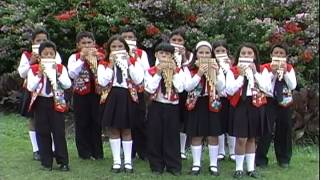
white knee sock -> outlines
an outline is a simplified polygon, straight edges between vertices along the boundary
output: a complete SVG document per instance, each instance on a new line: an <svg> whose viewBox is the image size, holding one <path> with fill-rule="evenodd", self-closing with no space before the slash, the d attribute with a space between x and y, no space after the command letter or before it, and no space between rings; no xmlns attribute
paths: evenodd
<svg viewBox="0 0 320 180"><path fill-rule="evenodd" d="M122 145L124 154L124 163L127 164L125 163L131 164L132 162L131 158L132 148L132 140L130 141L122 141Z"/></svg>
<svg viewBox="0 0 320 180"><path fill-rule="evenodd" d="M55 152L55 147L53 137L52 133L51 135L52 141L52 152Z"/></svg>
<svg viewBox="0 0 320 180"><path fill-rule="evenodd" d="M247 167L247 171L254 171L255 169L255 153L249 153L251 154L247 154L245 155Z"/></svg>
<svg viewBox="0 0 320 180"><path fill-rule="evenodd" d="M219 146L220 145L208 145L209 153L210 162L210 166L213 166L217 167L218 152Z"/></svg>
<svg viewBox="0 0 320 180"><path fill-rule="evenodd" d="M33 152L35 152L39 151L39 150L36 137L36 132L34 131L29 131L29 136L31 141Z"/></svg>
<svg viewBox="0 0 320 180"><path fill-rule="evenodd" d="M185 133L180 132L180 151L181 153L185 153L185 148L187 136Z"/></svg>
<svg viewBox="0 0 320 180"><path fill-rule="evenodd" d="M193 161L193 166L201 166L201 157L202 149L202 145L198 145L200 146L191 146Z"/></svg>
<svg viewBox="0 0 320 180"><path fill-rule="evenodd" d="M230 155L235 154L235 148L236 138L233 136L229 136L228 134L227 138L228 142L229 152Z"/></svg>
<svg viewBox="0 0 320 180"><path fill-rule="evenodd" d="M222 154L225 155L225 135L223 134L219 136L218 139L219 145L218 143L219 149L218 154Z"/></svg>
<svg viewBox="0 0 320 180"><path fill-rule="evenodd" d="M243 164L245 156L246 155L235 155L236 165L236 171L243 171Z"/></svg>
<svg viewBox="0 0 320 180"><path fill-rule="evenodd" d="M116 164L121 164L120 151L121 146L121 142L120 138L118 139L112 139L110 138L109 140L110 144L113 157L113 163Z"/></svg>

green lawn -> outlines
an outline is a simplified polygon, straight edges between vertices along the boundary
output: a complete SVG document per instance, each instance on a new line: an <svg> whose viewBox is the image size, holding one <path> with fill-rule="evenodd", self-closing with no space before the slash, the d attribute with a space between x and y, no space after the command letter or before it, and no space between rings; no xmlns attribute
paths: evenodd
<svg viewBox="0 0 320 180"><path fill-rule="evenodd" d="M156 176L150 173L149 167L147 163L140 160L134 160L135 173L130 175L124 174L113 174L109 172L112 162L112 158L108 142L104 144L105 159L100 161L89 160L85 161L77 158L75 143L72 136L68 137L68 147L70 159L71 172L60 172L56 170L50 172L46 172L39 170L40 162L32 160L31 145L29 141L27 123L26 119L14 114L8 115L4 115L0 113L0 180L19 180L26 179L39 180L79 179L140 179L179 179L183 180L196 179L202 180L207 179L232 179L232 174L235 165L229 161L224 161L220 164L221 174L218 178L210 177L207 169L208 163L208 155L207 150L204 154L203 170L200 176L194 177L186 175L191 165L191 158L189 154L189 160L183 162L183 175L177 178L166 173L161 176ZM271 157L271 163L269 167L265 169L258 169L262 179L301 180L315 180L319 179L319 150L318 146L304 147L295 146L291 167L287 170L279 168L276 164L275 158L273 154L273 149L270 153ZM242 178L245 179L252 179L250 178Z"/></svg>

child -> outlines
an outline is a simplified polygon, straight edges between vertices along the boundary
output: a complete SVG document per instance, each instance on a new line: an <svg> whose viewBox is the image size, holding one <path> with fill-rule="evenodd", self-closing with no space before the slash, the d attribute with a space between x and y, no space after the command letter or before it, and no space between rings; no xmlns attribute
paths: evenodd
<svg viewBox="0 0 320 180"><path fill-rule="evenodd" d="M188 66L190 62L190 60L192 60L193 55L191 52L187 51L184 45L185 45L185 35L183 31L179 29L177 29L172 32L169 38L169 41L171 45L175 47L175 54L174 52L175 57L174 58L177 65L180 69L183 66ZM185 128L186 112L185 105L187 93L185 91L179 94L180 115L181 128L180 133L180 150L181 158L185 160L186 159L187 159L185 151L186 147L187 136L185 132Z"/></svg>
<svg viewBox="0 0 320 180"><path fill-rule="evenodd" d="M148 141L148 158L150 166L152 172L161 175L166 167L166 171L174 175L179 175L181 172L181 163L180 152L179 131L179 98L178 93L182 92L184 88L184 72L179 68L177 68L173 59L174 47L167 43L163 42L155 47L156 66L150 68L145 75L145 90L152 95L151 97L152 101L148 107L147 121ZM164 75L166 78L168 74L169 78L164 79ZM169 71L166 74L165 71Z"/></svg>
<svg viewBox="0 0 320 180"><path fill-rule="evenodd" d="M146 105L144 95L144 87L143 82L140 87L139 85L138 92L138 97L139 101L136 107L137 116L138 118L134 121L134 125L132 129L132 136L133 142L132 151L132 155L133 159L138 153L139 158L143 160L146 158L146 147L147 143L146 142L146 130L145 123ZM143 71L145 72L150 68L149 64L148 57L145 51L139 48L138 47L136 33L133 28L127 27L126 27L121 30L121 35L125 40L129 46L130 52L132 57L136 58L142 66Z"/></svg>
<svg viewBox="0 0 320 180"><path fill-rule="evenodd" d="M41 43L39 49L40 61L41 65L37 64L33 64L29 70L27 79L28 81L27 86L28 90L32 92L32 97L29 108L30 109L32 108L34 112L35 126L40 153L42 169L50 171L52 170L53 158L54 156L58 164L60 165L59 170L64 171L69 171L69 165L67 146L65 135L65 130L64 113L67 109L64 97L64 89L68 89L71 85L66 68L62 64L54 63L53 67L43 66L45 59L50 59L55 62L56 51L56 47L54 43L48 41ZM51 133L55 146L55 155L53 156ZM53 71L57 74L50 75L50 68L54 68ZM52 84L56 80L56 85Z"/></svg>
<svg viewBox="0 0 320 180"><path fill-rule="evenodd" d="M208 143L210 162L209 170L211 175L215 176L219 176L217 160L218 156L218 136L222 133L221 124L221 117L220 113L221 105L217 94L221 92L225 87L225 77L223 72L216 62L212 62L212 67L208 67L208 63L204 63L200 64L200 59L205 59L213 61L212 54L212 47L208 41L199 41L196 46L193 62L194 64L191 72L185 67L186 81L185 88L188 93L188 96L186 102L186 106L188 110L188 116L186 132L191 138L191 148L193 159L193 165L190 174L193 175L199 175L201 168L201 158L203 137L207 137ZM216 81L209 81L215 84L208 83L208 77L203 74L207 73L211 73L207 71L215 71ZM195 67L196 62L198 67Z"/></svg>
<svg viewBox="0 0 320 180"><path fill-rule="evenodd" d="M230 101L231 107L233 111L233 123L230 124L233 133L230 133L236 137L236 145L235 149L236 153L235 157L236 163L236 170L234 174L234 178L239 178L243 177L243 164L244 158L246 158L247 170L247 175L251 177L257 178L258 176L255 170L254 157L255 159L255 138L261 134L260 129L261 124L260 120L261 108L266 103L265 100L261 94L260 90L266 91L269 84L261 76L260 71L258 50L257 50L256 46L250 43L244 43L240 46L236 55L235 64L227 74L226 79L226 88L227 94L231 96Z"/></svg>
<svg viewBox="0 0 320 180"><path fill-rule="evenodd" d="M122 167L120 154L121 144L121 139L124 155L124 171L128 173L133 173L133 169L131 157L132 153L132 144L131 129L135 120L134 103L138 102L136 86L142 83L143 79L143 70L139 62L134 58L129 56L129 47L123 38L119 35L114 35L109 40L106 47L107 61L101 61L98 67L98 81L101 86L106 87L103 91L101 98L101 103L105 103L103 112L102 113L102 128L109 127L111 134L109 139L113 158L113 163L111 171L115 173L119 173Z"/></svg>
<svg viewBox="0 0 320 180"><path fill-rule="evenodd" d="M43 29L37 29L33 32L31 40L32 46L37 48L32 49L34 50L32 51L24 51L21 57L20 62L18 67L18 71L21 78L25 79L24 85L23 86L25 90L24 92L23 90L23 98L21 108L21 115L30 118L29 121L29 134L32 146L33 152L33 159L36 160L40 160L39 150L35 132L34 129L34 124L33 113L31 112L27 112L30 101L31 96L29 91L26 88L26 83L27 75L31 65L37 64L40 60L40 58L37 50L38 50L39 45L43 42L48 40L48 32ZM61 59L59 54L57 53L56 57L57 61L57 63L61 63ZM54 152L54 145L52 145L52 149Z"/></svg>
<svg viewBox="0 0 320 180"><path fill-rule="evenodd" d="M230 104L229 103L229 99L228 101L226 91L225 89L221 92L220 97L222 98L220 98L222 105L221 113L222 123L222 130L223 134L219 136L219 152L218 159L221 160L225 159L225 134L227 137L227 142L229 149L229 158L234 161L235 159L235 137L232 136L227 133L228 131L229 114L232 113L229 109ZM222 69L224 74L226 75L232 65L232 63L229 57L229 50L227 44L225 40L219 40L214 42L213 42L212 46L213 50L213 54L216 59L217 59L218 63Z"/></svg>
<svg viewBox="0 0 320 180"><path fill-rule="evenodd" d="M97 80L97 66L99 55L95 48L95 40L93 34L90 32L79 32L76 37L76 43L78 52L70 56L68 62L68 72L71 79L73 79L73 104L75 123L75 137L78 155L81 159L103 159L103 152L101 134L101 123L98 116L99 112L99 90Z"/></svg>
<svg viewBox="0 0 320 180"><path fill-rule="evenodd" d="M263 67L263 75L265 74L270 80L272 83L270 90L268 94L268 103L266 106L266 110L267 120L270 122L269 127L273 129L275 122L274 146L277 160L279 166L284 168L288 168L291 159L292 153L292 141L291 137L292 127L292 122L291 115L292 111L290 106L292 103L292 96L291 91L295 89L297 84L296 79L295 72L292 65L286 63L288 55L287 45L283 44L275 44L271 49L271 58L274 59L278 58L282 58L283 62L277 65L277 64L273 62L264 64ZM256 161L257 166L268 166L268 160L267 155L270 144L272 140L272 131L268 131L269 133L259 139L257 150Z"/></svg>

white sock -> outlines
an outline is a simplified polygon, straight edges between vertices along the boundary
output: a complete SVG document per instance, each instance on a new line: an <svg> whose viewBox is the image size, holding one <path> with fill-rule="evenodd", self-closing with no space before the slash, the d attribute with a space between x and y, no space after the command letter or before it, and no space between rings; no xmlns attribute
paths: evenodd
<svg viewBox="0 0 320 180"><path fill-rule="evenodd" d="M29 131L29 134L32 146L33 152L35 152L39 151L39 150L36 137L36 132L34 131Z"/></svg>
<svg viewBox="0 0 320 180"><path fill-rule="evenodd" d="M51 135L52 139L52 151L55 152L55 147L53 137L52 133Z"/></svg>
<svg viewBox="0 0 320 180"><path fill-rule="evenodd" d="M180 151L181 153L185 153L185 148L187 136L185 133L180 132Z"/></svg>
<svg viewBox="0 0 320 180"><path fill-rule="evenodd" d="M251 154L247 154L245 155L247 167L247 171L254 171L255 169L255 153L249 153Z"/></svg>
<svg viewBox="0 0 320 180"><path fill-rule="evenodd" d="M229 136L228 134L227 138L228 142L229 152L230 155L235 154L235 148L236 138L233 136Z"/></svg>
<svg viewBox="0 0 320 180"><path fill-rule="evenodd" d="M132 140L130 141L122 141L122 145L124 154L124 162L126 165L126 163L130 164L132 163L131 159L132 147ZM132 166L131 167L132 169Z"/></svg>
<svg viewBox="0 0 320 180"><path fill-rule="evenodd" d="M220 145L208 145L209 153L210 162L210 166L213 166L217 167L218 152L219 146ZM216 170L217 172L217 169Z"/></svg>
<svg viewBox="0 0 320 180"><path fill-rule="evenodd" d="M118 139L112 139L110 138L109 140L110 144L113 157L113 163L116 164L121 164L120 152L121 146L121 142L120 138ZM120 166L119 167L120 169Z"/></svg>
<svg viewBox="0 0 320 180"><path fill-rule="evenodd" d="M218 154L222 154L225 155L225 135L223 134L219 136L218 135L218 139L219 145L218 143L219 149Z"/></svg>
<svg viewBox="0 0 320 180"><path fill-rule="evenodd" d="M193 166L201 166L201 157L202 149L202 145L198 145L200 146L191 146L193 161ZM199 170L197 169L192 169L195 170Z"/></svg>
<svg viewBox="0 0 320 180"><path fill-rule="evenodd" d="M236 165L236 171L243 171L243 164L245 156L246 155L235 155Z"/></svg>

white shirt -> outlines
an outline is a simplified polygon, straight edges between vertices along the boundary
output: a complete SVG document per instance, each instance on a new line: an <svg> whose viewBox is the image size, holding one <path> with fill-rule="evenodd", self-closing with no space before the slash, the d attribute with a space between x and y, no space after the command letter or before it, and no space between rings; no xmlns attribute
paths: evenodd
<svg viewBox="0 0 320 180"><path fill-rule="evenodd" d="M117 77L114 75L117 73L117 69L115 64L113 68L114 69L112 69L101 64L99 64L98 67L97 71L98 81L99 84L104 87L108 85L112 80L113 77L113 79L112 86L117 87L128 88L128 86L125 77L122 77L123 79L120 85L117 81ZM129 74L134 84L138 85L142 83L144 76L144 72L140 63L138 62L140 61L136 61L134 66L132 63L128 68Z"/></svg>
<svg viewBox="0 0 320 180"><path fill-rule="evenodd" d="M21 78L27 78L28 72L30 68L30 64L29 60L25 54L24 52L21 56L20 62L18 67L18 71ZM62 62L60 54L57 51L56 58L55 57L57 65L58 64L62 64L60 63Z"/></svg>
<svg viewBox="0 0 320 180"><path fill-rule="evenodd" d="M41 79L38 75L34 75L34 74L31 69L28 72L27 79L28 83L27 84L27 89L32 92L35 92L39 86L41 82L41 80L43 77L43 85L41 91L40 90L39 96L48 97L53 97L52 89L51 92L52 93L46 94L46 88L47 78L43 73L43 75ZM68 75L68 73L65 67L63 66L62 72L61 75L56 79L60 82L63 89L67 89L71 87L71 81Z"/></svg>
<svg viewBox="0 0 320 180"><path fill-rule="evenodd" d="M160 85L160 81L162 80L162 76L158 75L157 73L152 76L148 71L146 71L144 81L145 79L145 91L146 91L151 94L153 94L156 92ZM172 79L173 87L174 88L176 93L181 93L184 89L184 85L185 77L184 73L181 68L179 71L179 72L174 74ZM179 100L171 101L165 98L161 91L162 90L159 90L156 96L156 97L155 101L167 104L178 104L179 102Z"/></svg>
<svg viewBox="0 0 320 180"><path fill-rule="evenodd" d="M71 79L76 79L79 75L79 74L82 69L83 64L84 66L84 61L83 61L80 59L76 59L76 54L72 54L69 58L68 60L68 64L67 66L69 75Z"/></svg>
<svg viewBox="0 0 320 180"><path fill-rule="evenodd" d="M185 75L185 89L188 93L189 92L193 90L197 87L201 80L201 77L197 74L196 73L193 77L191 74L188 68L186 67L184 67ZM215 87L219 95L225 88L225 76L221 68L219 68L219 70L217 74L217 82L215 83ZM208 94L207 89L208 88L204 87L205 89L205 93L201 96L207 96ZM206 81L206 85L207 87L207 83Z"/></svg>

